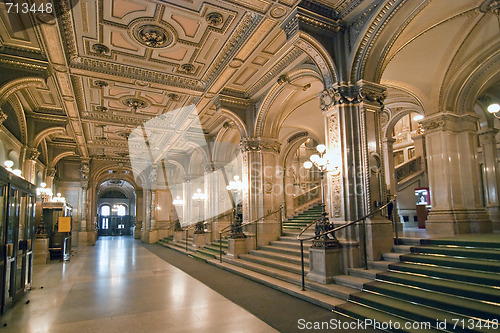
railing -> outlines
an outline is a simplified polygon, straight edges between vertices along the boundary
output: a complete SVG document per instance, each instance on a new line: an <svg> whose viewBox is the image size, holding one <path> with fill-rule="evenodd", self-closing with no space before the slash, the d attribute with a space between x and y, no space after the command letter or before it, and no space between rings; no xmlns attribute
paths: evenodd
<svg viewBox="0 0 500 333"><path fill-rule="evenodd" d="M321 197L321 189L320 191L321 186L318 185L299 195L294 198L294 209L295 209Z"/></svg>
<svg viewBox="0 0 500 333"><path fill-rule="evenodd" d="M64 261L66 261L70 260L71 248L71 236L67 236L69 237L65 237L63 241L62 252L62 258L60 258Z"/></svg>
<svg viewBox="0 0 500 333"><path fill-rule="evenodd" d="M275 214L279 212L280 214L280 230L282 230L283 222L283 213L284 205L282 204L279 208L260 217L259 218L249 222L244 223L243 222L239 228L242 228L255 223L255 240L256 250L258 247L258 227L256 224L258 222L265 218ZM222 262L222 257L223 253L222 248L222 237L223 233L226 233L230 229L232 225L229 225L221 230L219 233L219 257L221 264Z"/></svg>
<svg viewBox="0 0 500 333"><path fill-rule="evenodd" d="M407 162L396 167L395 172L397 182L400 182L411 175L416 173L421 170L421 162L422 156L418 156L414 158L407 161Z"/></svg>
<svg viewBox="0 0 500 333"><path fill-rule="evenodd" d="M299 234L296 238L300 241L301 257L302 290L305 291L305 280L304 263L303 242L308 240L317 239L331 234L355 224L362 222L363 247L364 261L365 270L369 269L368 268L367 252L366 241L366 219L386 209L391 210L389 215L392 219L395 235L395 244L399 244L397 222L396 196L388 202L374 211L354 221L319 234L317 235L306 238L299 238L308 228L322 218L320 218L314 221L304 228Z"/></svg>
<svg viewBox="0 0 500 333"><path fill-rule="evenodd" d="M212 217L202 222L202 221L197 222L190 225L188 227L182 228L182 231L185 231L185 248L186 252L189 252L188 247L188 237L189 231L197 227L201 223L203 227L205 230L205 226L209 224L211 225L210 230L213 230L212 224L222 218L228 216L233 216L234 212L234 208L230 210L225 212L218 215L214 217ZM230 223L231 224L232 220Z"/></svg>

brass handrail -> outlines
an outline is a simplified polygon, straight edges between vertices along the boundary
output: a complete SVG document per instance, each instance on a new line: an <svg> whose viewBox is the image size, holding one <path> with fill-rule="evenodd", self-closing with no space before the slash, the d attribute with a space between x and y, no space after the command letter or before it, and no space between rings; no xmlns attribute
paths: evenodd
<svg viewBox="0 0 500 333"><path fill-rule="evenodd" d="M282 203L279 208L260 217L259 218L252 221L241 224L240 228L242 228L252 224L254 224L261 220L278 212L281 212L280 216L281 224L283 221L283 216L282 211L284 206ZM228 231L228 230L233 225L230 225L220 230L219 235L219 257L221 264L222 262L222 234ZM256 226L255 230L255 234L256 250L258 246L258 231L257 233L258 228Z"/></svg>
<svg viewBox="0 0 500 333"><path fill-rule="evenodd" d="M231 209L227 211L209 219L208 219L202 222L204 226L210 223L212 223L221 218L229 215L233 214L234 210L235 209ZM185 247L186 252L189 252L188 247L188 234L191 229L195 228L197 224L201 222L200 220L199 222L195 223L192 224L187 227L183 227L181 231L185 231L186 236Z"/></svg>
<svg viewBox="0 0 500 333"><path fill-rule="evenodd" d="M312 223L302 230L296 238L300 241L301 255L302 277L302 290L305 290L305 280L304 263L303 246L303 242L308 240L317 239L340 230L348 227L362 221L363 225L362 232L363 230L363 245L364 259L365 269L368 269L367 255L366 244L366 225L365 223L367 218L385 209L391 204L393 204L392 216L392 220L395 233L395 241L397 245L399 243L398 236L396 213L396 195L391 200L374 211L354 221L350 222L346 224L313 236L305 238L300 238L304 231L312 225Z"/></svg>

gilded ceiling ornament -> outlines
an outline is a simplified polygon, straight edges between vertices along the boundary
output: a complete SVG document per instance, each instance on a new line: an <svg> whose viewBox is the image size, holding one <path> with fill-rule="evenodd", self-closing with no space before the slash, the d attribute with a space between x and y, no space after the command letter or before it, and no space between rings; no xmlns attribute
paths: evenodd
<svg viewBox="0 0 500 333"><path fill-rule="evenodd" d="M94 44L92 47L92 48L97 54L102 55L109 52L109 48L106 46L102 44Z"/></svg>
<svg viewBox="0 0 500 333"><path fill-rule="evenodd" d="M128 98L124 100L123 99L123 104L131 108L135 111L136 111L141 108L144 108L148 106L148 103L140 99L136 98Z"/></svg>
<svg viewBox="0 0 500 333"><path fill-rule="evenodd" d="M165 29L157 25L149 24L138 26L134 29L134 36L141 44L151 48L163 48L168 46L172 43L173 39L172 35Z"/></svg>
<svg viewBox="0 0 500 333"><path fill-rule="evenodd" d="M278 6L273 8L272 8L270 12L271 16L271 17L275 18L279 18L285 15L286 13L286 9L284 7Z"/></svg>
<svg viewBox="0 0 500 333"><path fill-rule="evenodd" d="M104 106L97 106L96 109L97 111L104 112L108 110L108 108Z"/></svg>
<svg viewBox="0 0 500 333"><path fill-rule="evenodd" d="M191 73L194 72L195 68L195 66L191 64L187 63L182 65L181 66L181 70L187 73Z"/></svg>
<svg viewBox="0 0 500 333"><path fill-rule="evenodd" d="M95 82L94 80L94 85L100 88L107 87L108 85L108 83L104 81L100 80L96 80Z"/></svg>
<svg viewBox="0 0 500 333"><path fill-rule="evenodd" d="M178 101L180 100L180 96L177 94L173 93L169 93L167 96L170 100L174 101Z"/></svg>
<svg viewBox="0 0 500 333"><path fill-rule="evenodd" d="M208 14L207 13L206 19L209 25L212 26L216 26L214 27L221 25L223 22L223 17L220 13L216 12L212 12Z"/></svg>

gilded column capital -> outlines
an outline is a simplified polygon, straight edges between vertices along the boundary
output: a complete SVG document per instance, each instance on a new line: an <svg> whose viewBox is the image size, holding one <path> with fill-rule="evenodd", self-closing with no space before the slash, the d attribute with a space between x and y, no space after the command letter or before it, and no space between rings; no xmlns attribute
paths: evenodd
<svg viewBox="0 0 500 333"><path fill-rule="evenodd" d="M432 115L425 118L421 121L422 126L426 134L438 131L462 132L466 131L475 132L477 131L477 124L479 117L473 114L468 114L460 115L452 113L437 113L439 114Z"/></svg>
<svg viewBox="0 0 500 333"><path fill-rule="evenodd" d="M55 177L56 171L56 169L54 168L48 168L46 171L46 177Z"/></svg>
<svg viewBox="0 0 500 333"><path fill-rule="evenodd" d="M338 105L347 104L363 103L374 107L382 109L384 105L384 101L386 97L385 87L381 85L360 80L356 85L336 85L326 89L320 94L320 106L323 112L328 111L333 107Z"/></svg>
<svg viewBox="0 0 500 333"><path fill-rule="evenodd" d="M243 140L240 145L243 152L249 152L256 151L269 152L280 153L281 145L279 141L273 139L263 138L249 138Z"/></svg>
<svg viewBox="0 0 500 333"><path fill-rule="evenodd" d="M27 159L32 160L36 160L40 154L40 153L37 149L33 148L28 148L26 151L26 155Z"/></svg>

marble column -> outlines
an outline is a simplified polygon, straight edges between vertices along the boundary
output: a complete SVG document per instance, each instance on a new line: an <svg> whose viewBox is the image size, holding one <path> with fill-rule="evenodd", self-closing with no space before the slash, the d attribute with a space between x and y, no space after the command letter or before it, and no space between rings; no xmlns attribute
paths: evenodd
<svg viewBox="0 0 500 333"><path fill-rule="evenodd" d="M384 169L384 160L381 133L380 116L385 96L385 88L380 85L360 80L356 85L333 86L324 91L321 96L321 105L326 123L326 132L328 152L339 160L333 171L328 174L328 206L330 214L330 220L337 226L356 220L374 211L381 205L386 202L386 187ZM385 218L380 212L366 220L367 260L379 260L383 252L389 252L393 244L393 223ZM358 242L362 242L362 230L359 226L345 229L339 235L343 247L351 247L351 251L344 250L342 267L344 272L348 267L357 266L362 258L359 254Z"/></svg>
<svg viewBox="0 0 500 333"><path fill-rule="evenodd" d="M500 231L500 169L498 163L498 159L496 135L498 134L499 130L490 128L483 130L478 133L480 143L482 148L484 165L483 174L485 193L485 203L488 214L493 224L493 230Z"/></svg>
<svg viewBox="0 0 500 333"><path fill-rule="evenodd" d="M56 169L54 168L47 168L46 171L45 179L46 187L51 189L54 190L53 185L54 187L54 178L56 173Z"/></svg>
<svg viewBox="0 0 500 333"><path fill-rule="evenodd" d="M266 138L249 138L242 141L241 145L243 161L242 176L242 181L245 185L245 189L242 194L243 202L243 222L247 222L252 221L278 209L280 207L282 198L282 181L283 173L279 164L279 156L281 143L274 139ZM276 240L281 234L281 226L278 213L265 218L262 222L257 223L258 233L258 246L267 245L269 241ZM251 233L255 233L255 227L250 227L248 231Z"/></svg>
<svg viewBox="0 0 500 333"><path fill-rule="evenodd" d="M479 166L477 156L477 125L478 117L473 114L458 115L451 113L439 113L434 115L426 117L422 122L425 132L430 194L432 207L426 222L426 229L428 233L449 235L460 234L492 232L492 223L482 205Z"/></svg>

